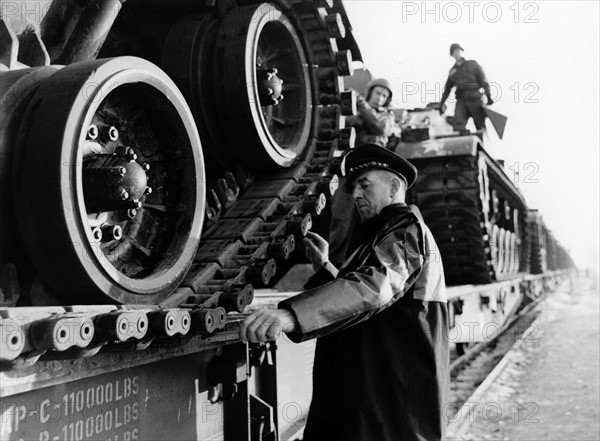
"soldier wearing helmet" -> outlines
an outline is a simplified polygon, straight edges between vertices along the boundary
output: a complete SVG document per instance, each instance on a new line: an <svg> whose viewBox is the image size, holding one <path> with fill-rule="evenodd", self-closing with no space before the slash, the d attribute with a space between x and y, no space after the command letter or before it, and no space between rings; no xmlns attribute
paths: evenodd
<svg viewBox="0 0 600 441"><path fill-rule="evenodd" d="M473 118L475 125L478 130L485 127L485 114L482 101L483 91L487 99L487 105L493 104L490 92L490 88L484 72L480 65L474 60L466 60L463 56L464 50L460 44L454 43L450 46L450 54L456 61L449 73L444 89L439 107L443 109L444 104L454 86L456 88L455 95L457 100L453 122L454 130L464 130L469 118Z"/></svg>
<svg viewBox="0 0 600 441"><path fill-rule="evenodd" d="M369 142L377 144L385 147L389 137L392 133L395 119L394 114L388 107L390 105L392 97L392 88L390 82L382 78L371 80L367 85L365 93L365 97L359 96L357 105L358 109L357 114L349 118L350 125L354 126L357 133L356 144L358 145Z"/></svg>
<svg viewBox="0 0 600 441"><path fill-rule="evenodd" d="M395 117L393 111L388 108L392 99L392 88L389 81L382 78L372 80L367 84L364 97L359 95L357 105L358 111L356 115L349 118L349 122L356 130L356 146L368 143L386 147L388 140L394 129ZM348 238L358 221L358 213L350 195L337 191L332 201L330 232L328 237L330 245L330 258L334 264L339 265L343 263L349 243ZM343 178L340 183L344 184Z"/></svg>

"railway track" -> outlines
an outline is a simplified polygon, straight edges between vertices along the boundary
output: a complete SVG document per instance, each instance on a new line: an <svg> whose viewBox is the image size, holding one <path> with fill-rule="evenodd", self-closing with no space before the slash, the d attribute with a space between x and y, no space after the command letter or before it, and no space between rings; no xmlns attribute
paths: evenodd
<svg viewBox="0 0 600 441"><path fill-rule="evenodd" d="M454 421L465 403L469 402L475 392L486 380L506 354L518 342L531 338L535 338L536 320L540 312L537 307L550 293L548 289L544 294L521 309L504 327L502 331L494 339L470 345L463 355L459 356L455 353L451 354L451 370L450 394L445 415L448 421Z"/></svg>

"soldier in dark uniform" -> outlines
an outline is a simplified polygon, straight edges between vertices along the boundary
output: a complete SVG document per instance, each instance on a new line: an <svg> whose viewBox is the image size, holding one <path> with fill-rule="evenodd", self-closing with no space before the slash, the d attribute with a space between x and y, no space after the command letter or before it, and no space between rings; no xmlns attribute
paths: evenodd
<svg viewBox="0 0 600 441"><path fill-rule="evenodd" d="M352 194L362 220L355 232L346 260L339 271L328 261L327 244L320 236L311 233L305 241L316 273L306 286L307 290L280 303L277 309L256 310L243 323L239 334L244 341L261 342L276 339L283 331L295 342L318 337L313 372L313 395L303 441L434 441L443 439L445 426L443 415L449 379L448 320L443 267L434 239L416 207L405 204L405 191L416 181L417 171L409 162L394 153L374 144L366 144L349 151L342 164L342 172L347 178L345 189Z"/></svg>
<svg viewBox="0 0 600 441"><path fill-rule="evenodd" d="M490 94L490 88L483 70L479 64L474 60L467 60L463 58L463 49L459 44L455 43L450 46L450 54L456 61L449 73L442 96L440 104L440 108L444 109L444 105L453 87L456 87L455 95L457 100L454 117L452 123L455 130L464 130L468 121L469 117L472 117L477 130L481 129L485 127L485 114L482 101L482 88L487 100L487 105L494 104Z"/></svg>

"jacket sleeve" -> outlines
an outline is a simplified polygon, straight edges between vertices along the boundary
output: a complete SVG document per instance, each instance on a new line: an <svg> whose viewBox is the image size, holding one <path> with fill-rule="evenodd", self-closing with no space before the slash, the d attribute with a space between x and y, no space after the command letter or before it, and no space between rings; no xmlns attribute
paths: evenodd
<svg viewBox="0 0 600 441"><path fill-rule="evenodd" d="M312 276L309 279L304 285L304 289L308 290L323 285L332 281L337 277L338 271L336 267L329 261L325 266L318 271Z"/></svg>
<svg viewBox="0 0 600 441"><path fill-rule="evenodd" d="M441 106L445 103L448 98L452 88L454 85L450 75L449 75L444 87L443 93L440 102Z"/></svg>
<svg viewBox="0 0 600 441"><path fill-rule="evenodd" d="M420 272L424 261L419 244L419 230L416 223L405 229L391 232L376 242L360 266L353 271L343 273L341 277L322 286L305 291L280 303L279 307L287 309L294 314L299 324L299 331L289 334L290 339L297 342L323 336L332 332L343 329L365 320L388 307L401 298L414 283Z"/></svg>
<svg viewBox="0 0 600 441"><path fill-rule="evenodd" d="M490 91L490 87L485 74L482 67L477 63L475 63L476 71L475 70L476 75L479 85L483 88L488 101L492 101Z"/></svg>
<svg viewBox="0 0 600 441"><path fill-rule="evenodd" d="M379 136L390 136L392 135L395 119L392 111L376 112L368 105L366 104L359 107L358 113L362 120L369 128L371 134Z"/></svg>

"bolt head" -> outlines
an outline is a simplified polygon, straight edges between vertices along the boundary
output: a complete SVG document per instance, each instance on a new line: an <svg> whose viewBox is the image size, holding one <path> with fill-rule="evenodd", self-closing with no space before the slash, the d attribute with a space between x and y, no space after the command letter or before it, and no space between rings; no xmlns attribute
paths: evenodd
<svg viewBox="0 0 600 441"><path fill-rule="evenodd" d="M119 133L117 129L113 126L111 126L109 130L109 138L111 141L115 141L118 140L119 136Z"/></svg>
<svg viewBox="0 0 600 441"><path fill-rule="evenodd" d="M87 136L88 134L88 138L93 140L97 139L99 133L98 128L95 124L91 124L88 129Z"/></svg>

